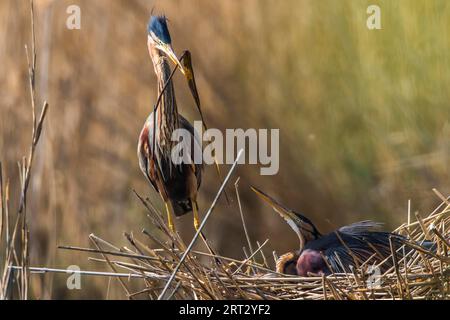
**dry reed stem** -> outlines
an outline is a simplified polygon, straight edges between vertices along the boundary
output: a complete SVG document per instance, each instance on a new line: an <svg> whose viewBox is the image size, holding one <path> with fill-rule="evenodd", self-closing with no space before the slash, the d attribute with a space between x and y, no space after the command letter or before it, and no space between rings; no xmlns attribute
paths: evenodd
<svg viewBox="0 0 450 320"><path fill-rule="evenodd" d="M19 298L23 300L28 299L29 283L29 232L27 220L27 195L36 148L40 139L44 123L48 109L48 103L44 101L38 121L36 115L36 85L35 81L36 69L36 42L34 18L34 1L30 0L31 38L31 53L25 44L25 50L28 67L29 88L32 119L32 126L31 141L28 156L23 158L18 164L19 168L20 186L20 200L18 206L14 227L11 234L9 227L10 214L9 205L9 183L6 184L5 190L3 190L3 179L2 175L0 183L1 211L0 242L3 242L3 224L5 224L5 230L4 263L2 271L2 276L0 280L0 299L5 299L12 298L12 277L16 277L16 285ZM17 275L11 267L13 264L20 265ZM17 254L20 249L20 255Z"/></svg>
<svg viewBox="0 0 450 320"><path fill-rule="evenodd" d="M367 276L365 270L371 261L361 261L360 268L354 268L352 273L336 273L326 276L297 277L278 274L252 261L252 256L263 252L263 247L267 241L250 255L241 260L190 250L184 263L180 264L179 254L187 252L178 247L173 250L164 245L157 237L147 232L147 234L160 248L152 249L134 237L128 239L134 243L134 250L126 253L73 247L61 247L67 249L130 259L131 262L115 261L111 260L115 267L124 269L138 279L144 279L146 288L130 294L132 296L142 295L151 292L150 298L160 297L171 276L179 265L175 283L167 293L166 298L187 299L326 299L377 299L381 300L404 299L448 299L450 295L450 272L448 252L449 246L447 235L439 230L448 230L450 223L447 204L443 201L440 206L421 222L416 221L403 224L399 229L406 230L410 237L407 243L399 248L395 248L391 240L391 252L404 253L399 256L393 253L380 264L392 262L393 266L381 276L379 287L369 287L366 281ZM428 226L430 233L438 244L436 252L430 252L416 244L425 238L423 226ZM217 259L222 262L219 268L212 262ZM252 268L253 272L249 273L242 269L246 266ZM406 253L405 246L411 246L414 250ZM200 263L197 257L205 257L206 262ZM100 263L107 263L106 259L95 259ZM439 221L440 229L436 229L436 221ZM168 239L173 239L174 235L166 235ZM116 274L122 276L123 272Z"/></svg>

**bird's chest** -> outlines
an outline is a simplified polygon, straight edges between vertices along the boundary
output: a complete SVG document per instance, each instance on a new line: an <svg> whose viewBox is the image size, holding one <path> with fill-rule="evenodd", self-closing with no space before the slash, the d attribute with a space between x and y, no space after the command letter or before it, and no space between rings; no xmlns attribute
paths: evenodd
<svg viewBox="0 0 450 320"><path fill-rule="evenodd" d="M176 129L178 129L175 121L162 121L158 127L158 134L157 132L158 143L159 147L165 151L168 152L173 148L175 142L173 140L173 134Z"/></svg>
<svg viewBox="0 0 450 320"><path fill-rule="evenodd" d="M157 112L156 116L152 113L149 117L146 125L148 129L148 142L152 151L153 151L153 145L155 145L157 152L160 151L164 152L164 153L169 155L176 142L173 136L175 131L178 129L178 121L173 117L164 113ZM155 126L154 124L158 124Z"/></svg>

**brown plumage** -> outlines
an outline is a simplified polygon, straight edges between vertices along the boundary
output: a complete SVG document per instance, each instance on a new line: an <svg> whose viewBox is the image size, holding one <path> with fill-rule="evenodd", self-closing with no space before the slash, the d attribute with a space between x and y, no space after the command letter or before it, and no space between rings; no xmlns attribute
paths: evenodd
<svg viewBox="0 0 450 320"><path fill-rule="evenodd" d="M141 132L139 139L138 148L139 164L142 171L153 187L161 196L165 202L170 202L176 216L181 216L192 211L192 205L191 200L195 202L197 195L197 191L201 184L202 172L202 165L196 165L182 164L177 166L172 163L170 156L164 156L154 155L153 150L153 122L153 112L148 118ZM192 133L192 140L191 145L195 145L196 148L201 148L198 140L194 139L194 129L190 123L182 116L178 115L178 128L183 128ZM155 144L157 153L163 154L163 148L166 146L161 146L155 138Z"/></svg>
<svg viewBox="0 0 450 320"><path fill-rule="evenodd" d="M166 206L169 227L174 231L175 229L172 218L172 210L176 216L181 216L191 211L194 213L194 226L198 229L198 222L197 191L201 184L202 164L195 164L194 154L202 153L201 143L192 125L178 113L174 89L171 77L170 59L180 68L181 72L187 76L186 71L179 61L172 48L170 35L167 26L165 17L158 17L152 16L148 28L148 48L157 78L157 93L161 98L156 112L152 112L147 119L141 132L139 138L137 150L140 168L153 187L161 196ZM175 164L172 158L172 152L174 148L186 145L186 143L190 143L189 147L183 150L191 150L190 161L184 161L180 164ZM177 129L185 129L189 136L178 140L172 141L173 136Z"/></svg>

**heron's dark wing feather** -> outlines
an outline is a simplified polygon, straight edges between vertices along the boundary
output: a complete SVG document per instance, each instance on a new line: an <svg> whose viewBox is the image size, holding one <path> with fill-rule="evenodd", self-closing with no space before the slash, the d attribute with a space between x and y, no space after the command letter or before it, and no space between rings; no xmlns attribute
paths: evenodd
<svg viewBox="0 0 450 320"><path fill-rule="evenodd" d="M189 121L184 118L183 116L179 115L179 124L181 128L188 130L191 134L192 139L191 142L191 159L194 166L194 173L196 177L197 181L197 188L199 188L201 184L202 178L202 174L203 166L202 161L196 163L194 156L195 152L196 153L201 156L202 154L202 145L201 138L198 133L194 128Z"/></svg>
<svg viewBox="0 0 450 320"><path fill-rule="evenodd" d="M378 230L382 227L383 223L373 222L375 221L365 220L367 221L362 221L358 222L339 228L339 231L346 234L353 235L363 234L369 232L373 232Z"/></svg>
<svg viewBox="0 0 450 320"><path fill-rule="evenodd" d="M139 166L141 170L156 191L159 192L159 188L155 182L155 174L153 166L151 164L153 160L153 157L151 141L153 141L153 121L149 121L148 118L143 128L139 137L137 152L139 161Z"/></svg>
<svg viewBox="0 0 450 320"><path fill-rule="evenodd" d="M318 250L326 257L334 272L347 272L351 271L349 266L355 266L364 262L371 258L373 259L371 263L377 262L381 262L391 255L390 243L391 238L395 248L399 248L405 242L402 236L386 232L377 232L371 231L366 224L356 228L344 229L347 232L342 232L341 229L335 232L328 234L317 240L307 244L306 248ZM382 271L391 266L392 260L388 259L382 267Z"/></svg>
<svg viewBox="0 0 450 320"><path fill-rule="evenodd" d="M355 262L352 257L343 245L338 247L330 248L324 251L323 254L331 268L334 273L343 273L351 271L349 266L353 266Z"/></svg>
<svg viewBox="0 0 450 320"><path fill-rule="evenodd" d="M327 249L323 254L327 259L332 269L335 273L350 272L352 271L351 268L361 264L369 259L375 252L370 247L366 246L359 246L347 245L347 247L342 245L332 248Z"/></svg>

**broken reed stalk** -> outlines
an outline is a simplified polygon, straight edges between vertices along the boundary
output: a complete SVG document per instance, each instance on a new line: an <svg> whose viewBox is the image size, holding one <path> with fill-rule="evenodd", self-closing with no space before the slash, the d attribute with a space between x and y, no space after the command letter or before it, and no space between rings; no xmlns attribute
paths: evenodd
<svg viewBox="0 0 450 320"><path fill-rule="evenodd" d="M249 250L250 250L250 255L254 256L253 255L254 250L253 250L249 234L247 228L243 212L241 203L239 191L239 187L240 177L236 180L235 185L235 190L238 203L238 206L242 224L243 228L246 238Z"/></svg>
<svg viewBox="0 0 450 320"><path fill-rule="evenodd" d="M191 242L179 262L165 286L158 299L159 300L163 299L165 294L179 269L189 253L195 243L207 221L209 218L215 207L231 176L235 169L243 153L243 150L240 150L234 163L223 183L218 192L214 200L204 218Z"/></svg>

